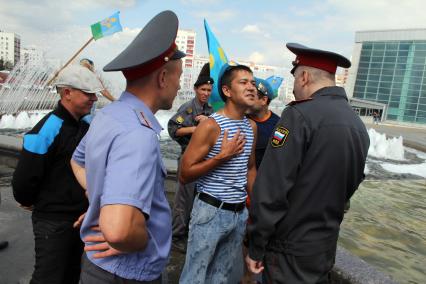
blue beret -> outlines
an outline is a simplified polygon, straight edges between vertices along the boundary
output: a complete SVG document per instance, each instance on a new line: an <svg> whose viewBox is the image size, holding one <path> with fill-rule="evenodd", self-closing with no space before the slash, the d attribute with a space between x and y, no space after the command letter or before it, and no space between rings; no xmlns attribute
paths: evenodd
<svg viewBox="0 0 426 284"><path fill-rule="evenodd" d="M272 100L276 97L274 92L271 86L266 80L259 78L255 77L256 87L258 91L259 92L263 95L266 96L271 100Z"/></svg>

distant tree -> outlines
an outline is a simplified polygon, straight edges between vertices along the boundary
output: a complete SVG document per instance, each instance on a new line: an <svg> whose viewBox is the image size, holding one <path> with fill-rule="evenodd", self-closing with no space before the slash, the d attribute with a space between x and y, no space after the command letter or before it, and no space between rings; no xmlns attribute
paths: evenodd
<svg viewBox="0 0 426 284"><path fill-rule="evenodd" d="M0 60L0 70L4 70L5 69L4 64L4 62L2 58Z"/></svg>
<svg viewBox="0 0 426 284"><path fill-rule="evenodd" d="M13 65L10 61L6 61L4 64L4 69L11 71L12 70L14 66Z"/></svg>

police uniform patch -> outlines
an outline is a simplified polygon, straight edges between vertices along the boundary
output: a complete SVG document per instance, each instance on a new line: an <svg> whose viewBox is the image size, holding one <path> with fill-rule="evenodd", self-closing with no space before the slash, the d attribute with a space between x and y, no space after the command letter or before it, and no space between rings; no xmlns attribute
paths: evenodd
<svg viewBox="0 0 426 284"><path fill-rule="evenodd" d="M179 115L176 119L176 121L178 124L182 124L184 122L184 118L183 117Z"/></svg>
<svg viewBox="0 0 426 284"><path fill-rule="evenodd" d="M190 107L188 108L187 108L186 112L189 114L191 114L193 111L191 107Z"/></svg>
<svg viewBox="0 0 426 284"><path fill-rule="evenodd" d="M289 130L281 126L280 126L276 128L274 133L272 137L271 144L274 147L279 147L283 146L289 134Z"/></svg>

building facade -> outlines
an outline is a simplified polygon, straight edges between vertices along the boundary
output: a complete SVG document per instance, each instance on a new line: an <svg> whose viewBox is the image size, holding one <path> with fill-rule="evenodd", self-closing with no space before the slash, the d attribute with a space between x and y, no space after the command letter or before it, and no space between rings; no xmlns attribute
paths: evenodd
<svg viewBox="0 0 426 284"><path fill-rule="evenodd" d="M426 29L408 29L404 30L356 31L354 51L352 58L352 64L347 85L348 94L354 98L379 103L387 106L386 111L383 115L384 119L414 123L426 123Z"/></svg>
<svg viewBox="0 0 426 284"><path fill-rule="evenodd" d="M19 62L20 58L20 42L21 44L20 36L14 33L4 32L5 31L0 31L0 58L4 63L9 62L12 66L13 67L14 66Z"/></svg>
<svg viewBox="0 0 426 284"><path fill-rule="evenodd" d="M36 67L39 66L44 59L43 52L35 47L36 46L30 46L21 49L21 54L20 59L23 64L28 65L32 67Z"/></svg>
<svg viewBox="0 0 426 284"><path fill-rule="evenodd" d="M179 49L179 50L183 51L186 55L183 59L183 73L181 77L181 85L182 89L187 89L191 88L191 83L193 80L194 75L192 71L194 66L195 50L196 36L196 32L192 30L179 29L177 35L175 42Z"/></svg>

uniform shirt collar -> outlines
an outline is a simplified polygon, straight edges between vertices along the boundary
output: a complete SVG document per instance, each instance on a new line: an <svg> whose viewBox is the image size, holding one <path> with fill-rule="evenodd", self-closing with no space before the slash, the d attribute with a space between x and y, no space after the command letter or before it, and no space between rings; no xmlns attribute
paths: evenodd
<svg viewBox="0 0 426 284"><path fill-rule="evenodd" d="M207 110L209 109L209 105L210 104L206 103L203 105L202 106L196 97L193 100L195 108L195 113L198 114L202 113Z"/></svg>
<svg viewBox="0 0 426 284"><path fill-rule="evenodd" d="M151 110L147 107L145 103L134 95L132 93L125 91L125 93L124 91L118 100L122 102L130 105L134 110L143 114L143 118L147 120L147 122L152 129L159 135L162 129L162 128L160 124Z"/></svg>
<svg viewBox="0 0 426 284"><path fill-rule="evenodd" d="M346 92L345 92L344 88L336 86L332 86L330 87L325 87L318 90L312 95L312 99L313 98L320 96L329 96L331 95L341 97L347 100Z"/></svg>
<svg viewBox="0 0 426 284"><path fill-rule="evenodd" d="M202 113L204 109L202 105L201 107L201 105L196 97L193 100L193 104L195 108L195 113L197 114Z"/></svg>

